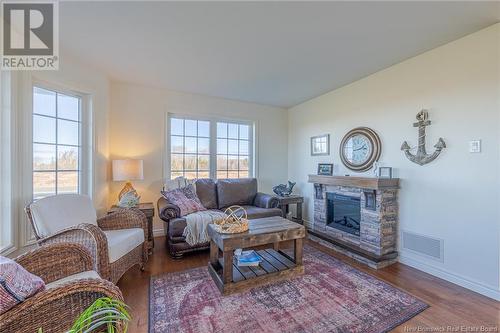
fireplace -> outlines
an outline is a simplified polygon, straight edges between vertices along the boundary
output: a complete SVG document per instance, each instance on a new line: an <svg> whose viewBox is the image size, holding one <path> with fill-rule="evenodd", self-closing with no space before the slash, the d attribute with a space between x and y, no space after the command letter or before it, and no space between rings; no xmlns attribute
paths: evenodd
<svg viewBox="0 0 500 333"><path fill-rule="evenodd" d="M360 235L361 209L360 197L349 196L330 192L326 192L327 206L327 226L358 236Z"/></svg>
<svg viewBox="0 0 500 333"><path fill-rule="evenodd" d="M397 240L399 219L398 218L398 200L399 178L377 178L346 176L335 176L309 175L309 182L314 184L314 220L306 224L308 231L308 238L323 245L333 249L373 268L381 268L398 261Z"/></svg>

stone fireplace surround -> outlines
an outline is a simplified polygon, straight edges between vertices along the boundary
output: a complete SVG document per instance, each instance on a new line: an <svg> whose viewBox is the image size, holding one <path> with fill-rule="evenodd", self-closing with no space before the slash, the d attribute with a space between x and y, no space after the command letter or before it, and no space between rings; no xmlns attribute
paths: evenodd
<svg viewBox="0 0 500 333"><path fill-rule="evenodd" d="M373 268L381 268L396 262L398 258L397 245L398 215L398 197L399 179L395 178L390 179L341 176L329 176L309 175L309 182L314 184L314 219L308 230L310 239L340 252ZM327 225L327 202L326 197L328 192L360 198L361 213L360 230L359 236L337 229Z"/></svg>

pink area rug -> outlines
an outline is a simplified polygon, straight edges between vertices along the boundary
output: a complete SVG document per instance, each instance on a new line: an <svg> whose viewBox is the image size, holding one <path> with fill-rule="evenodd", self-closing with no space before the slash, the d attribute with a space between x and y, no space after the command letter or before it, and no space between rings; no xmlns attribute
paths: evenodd
<svg viewBox="0 0 500 333"><path fill-rule="evenodd" d="M246 332L348 332L371 333L386 332L406 321L427 308L427 304L408 294L376 278L362 272L324 253L310 247L306 246L304 253L305 274L291 280L254 288L242 293L222 297L205 267L152 277L150 284L150 333L161 333L165 332L186 333L219 332L229 333Z"/></svg>

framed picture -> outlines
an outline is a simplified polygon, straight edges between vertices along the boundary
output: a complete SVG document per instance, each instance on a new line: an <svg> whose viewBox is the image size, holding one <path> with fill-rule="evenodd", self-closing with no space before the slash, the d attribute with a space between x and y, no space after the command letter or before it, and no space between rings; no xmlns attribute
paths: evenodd
<svg viewBox="0 0 500 333"><path fill-rule="evenodd" d="M323 135L311 137L311 156L316 156L329 155L330 153L330 135L328 134L324 134L326 135Z"/></svg>
<svg viewBox="0 0 500 333"><path fill-rule="evenodd" d="M318 175L326 175L330 176L333 175L333 164L319 163L318 166Z"/></svg>
<svg viewBox="0 0 500 333"><path fill-rule="evenodd" d="M379 167L378 170L378 174L379 178L392 178L392 168L390 167Z"/></svg>

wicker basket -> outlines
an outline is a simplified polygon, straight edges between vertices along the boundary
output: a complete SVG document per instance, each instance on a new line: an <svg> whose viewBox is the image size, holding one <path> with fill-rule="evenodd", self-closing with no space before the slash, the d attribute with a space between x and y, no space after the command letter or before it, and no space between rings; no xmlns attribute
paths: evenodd
<svg viewBox="0 0 500 333"><path fill-rule="evenodd" d="M228 217L214 221L214 225L217 232L227 234L239 233L247 231L249 229L248 222L248 216L246 211L243 207L239 206L229 206L224 212ZM241 212L241 215L237 214Z"/></svg>

